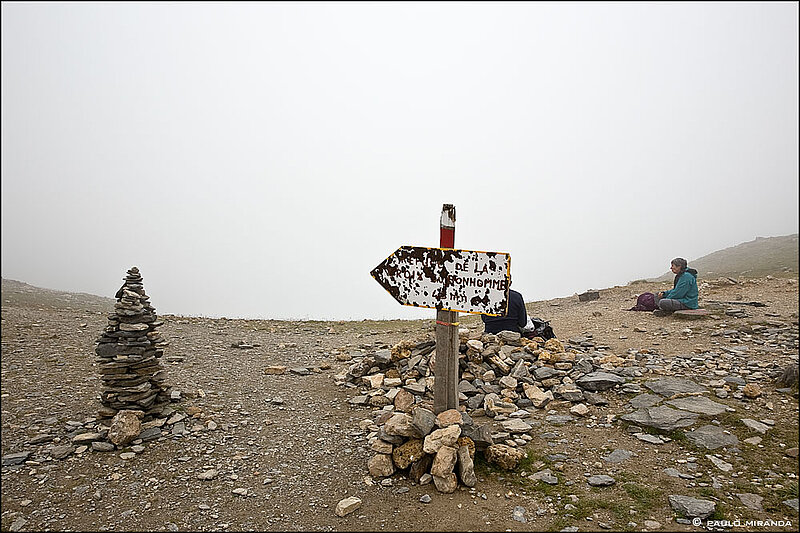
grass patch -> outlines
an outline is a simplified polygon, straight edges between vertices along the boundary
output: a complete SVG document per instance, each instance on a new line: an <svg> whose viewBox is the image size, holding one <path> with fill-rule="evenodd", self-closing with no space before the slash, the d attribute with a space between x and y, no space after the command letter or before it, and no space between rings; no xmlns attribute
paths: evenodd
<svg viewBox="0 0 800 533"><path fill-rule="evenodd" d="M653 509L661 506L663 498L663 492L657 489L648 487L634 483L624 483L623 488L634 503L634 507L639 511L644 511Z"/></svg>

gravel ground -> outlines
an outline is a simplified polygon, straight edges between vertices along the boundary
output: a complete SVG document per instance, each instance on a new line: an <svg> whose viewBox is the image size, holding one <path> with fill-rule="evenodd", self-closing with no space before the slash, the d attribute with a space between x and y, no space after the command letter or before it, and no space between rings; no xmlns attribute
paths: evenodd
<svg viewBox="0 0 800 533"><path fill-rule="evenodd" d="M795 530L797 513L780 502L797 497L798 461L786 451L797 448L798 392L778 392L772 376L797 359L798 289L797 279L769 279L701 284L701 301L762 301L767 307L725 305L724 310L741 309L739 316L720 315L695 322L628 311L639 291L660 289L639 284L602 290L598 301L578 302L578 296L528 304L530 314L550 321L559 339L589 335L609 352L624 356L630 350L648 350L664 357L666 369L656 374L692 377L702 382L710 368L679 356L732 346L748 346L747 358L764 374L761 397L714 399L731 407L736 413L716 418L743 440L752 436L738 421L742 417L775 421L759 448L746 446L718 458L734 465L731 475L715 471L708 453L679 438L657 447L635 439L617 419L633 395L607 390L608 406L594 408L590 418L552 427L542 419L527 447L530 459L517 473L507 473L479 464L477 487L440 495L432 485L419 486L398 475L385 481L369 479L366 420L372 420L372 408L351 406L347 401L358 389L335 385L333 377L348 367L336 355L365 353L430 334L432 321L297 322L165 316L161 332L170 342L164 360L169 384L183 396L171 406L177 414L186 414L185 431L109 452L88 450L55 460L49 455L53 447L68 444L72 435L95 428L101 385L94 356L94 341L105 326L113 300L41 290L3 279L2 328L2 530L120 531L205 530L435 530L448 531L597 529L630 530L654 529L697 530L677 521L666 494L683 494L717 500L720 518L794 521L771 530ZM664 474L664 468L692 465L709 475L690 480ZM345 517L335 516L336 503L350 495L362 499L361 507ZM584 474L608 474L618 479L613 488L588 487ZM753 324L779 331L780 342L744 333ZM765 498L761 512L743 505L738 493L753 493ZM553 468L560 482L554 487L530 477L544 468ZM631 452L632 458L618 465L602 459L618 447ZM282 375L265 374L264 367L283 364L291 370ZM6 465L7 456L31 451L25 462ZM480 329L478 317L463 318L461 324ZM567 414L570 402L555 403L550 408ZM149 295L157 311L159 295ZM55 438L37 444L41 434ZM253 348L232 348L242 342ZM564 460L547 458L562 453Z"/></svg>

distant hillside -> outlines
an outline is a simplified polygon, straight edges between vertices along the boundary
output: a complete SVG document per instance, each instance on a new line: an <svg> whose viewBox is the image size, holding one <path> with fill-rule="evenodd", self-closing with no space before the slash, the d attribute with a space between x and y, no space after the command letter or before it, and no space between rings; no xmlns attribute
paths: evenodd
<svg viewBox="0 0 800 533"><path fill-rule="evenodd" d="M115 299L84 293L73 293L36 287L23 282L2 278L2 304L37 306L43 308L71 309L107 313L113 311Z"/></svg>
<svg viewBox="0 0 800 533"><path fill-rule="evenodd" d="M777 237L759 237L754 240L721 250L693 260L689 259L689 266L696 269L700 277L707 278L729 277L734 278L742 277L747 278L762 277L768 275L784 277L798 275L798 234ZM674 276L670 271L655 279L660 280L670 279Z"/></svg>

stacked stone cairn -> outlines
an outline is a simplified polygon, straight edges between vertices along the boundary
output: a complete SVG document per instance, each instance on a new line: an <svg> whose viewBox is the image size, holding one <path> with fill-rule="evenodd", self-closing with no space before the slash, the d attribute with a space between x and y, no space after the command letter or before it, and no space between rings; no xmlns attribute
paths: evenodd
<svg viewBox="0 0 800 533"><path fill-rule="evenodd" d="M475 453L483 453L487 461L510 471L526 456L522 448L534 438L530 433L539 422L533 414L549 405L569 408L570 414L548 413L544 420L556 426L591 414L591 405L608 403L598 392L615 387L639 387L636 383L626 384L626 376L634 377L642 354L631 353L625 358L603 351L608 347L595 345L590 336L570 339L568 348L558 339L527 339L514 332L504 332L494 335L463 328L459 330L459 407L436 415L433 411L434 374L436 355L433 334L420 341L405 340L396 345L365 354L341 353L337 358L344 361L356 358L344 373L335 377L338 384L361 390L348 401L354 406L368 406L374 409L372 419L363 421L362 428L367 430L372 455L367 466L371 476L384 479L398 472L421 484L433 482L440 492L454 492L460 482L472 488L476 481L473 468ZM488 418L492 419L482 425L475 422ZM492 425L501 427L492 432Z"/></svg>
<svg viewBox="0 0 800 533"><path fill-rule="evenodd" d="M104 387L101 393L102 406L98 412L99 418L112 418L121 410L142 411L147 419L159 414L170 399L169 387L164 384L166 375L159 361L168 343L155 328L163 324L158 318L144 290L139 269L135 266L128 270L122 287L117 293L114 313L108 316L108 324L97 341L96 354Z"/></svg>

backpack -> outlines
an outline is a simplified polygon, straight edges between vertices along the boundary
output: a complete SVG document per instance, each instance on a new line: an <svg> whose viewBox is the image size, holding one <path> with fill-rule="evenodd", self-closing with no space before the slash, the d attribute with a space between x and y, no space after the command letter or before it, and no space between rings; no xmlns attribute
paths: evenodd
<svg viewBox="0 0 800 533"><path fill-rule="evenodd" d="M656 309L655 296L652 292L646 292L639 295L635 306L629 309L633 311L652 311Z"/></svg>
<svg viewBox="0 0 800 533"><path fill-rule="evenodd" d="M544 321L538 318L530 318L534 326L534 330L530 332L524 333L526 338L540 337L546 340L556 337L552 328L549 324L549 321Z"/></svg>

